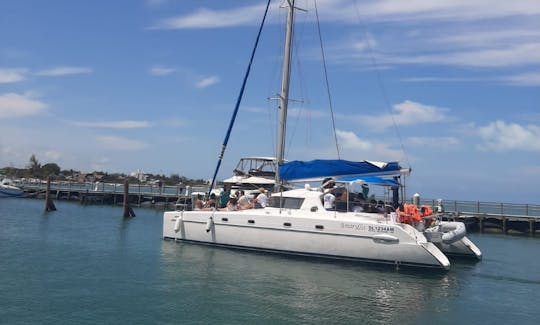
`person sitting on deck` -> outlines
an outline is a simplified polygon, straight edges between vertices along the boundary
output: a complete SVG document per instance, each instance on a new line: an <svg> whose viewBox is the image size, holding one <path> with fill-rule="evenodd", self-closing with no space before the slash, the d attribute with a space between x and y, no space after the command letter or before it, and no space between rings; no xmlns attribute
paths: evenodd
<svg viewBox="0 0 540 325"><path fill-rule="evenodd" d="M265 208L267 204L268 198L266 194L265 195L266 190L263 188L259 188L259 193L255 199L254 200L253 204L254 208Z"/></svg>
<svg viewBox="0 0 540 325"><path fill-rule="evenodd" d="M246 192L242 190L240 191L239 192L238 205L239 209L248 209L252 207L252 206L248 197L245 193Z"/></svg>
<svg viewBox="0 0 540 325"><path fill-rule="evenodd" d="M335 195L331 192L333 192L333 189L329 189L329 188L325 190L325 193L323 197L324 207L327 210L334 210L335 206L334 207L335 199Z"/></svg>
<svg viewBox="0 0 540 325"><path fill-rule="evenodd" d="M226 204L226 207L219 210L224 211L237 211L238 209L238 200L235 194L231 194L229 197L229 199Z"/></svg>
<svg viewBox="0 0 540 325"><path fill-rule="evenodd" d="M204 205L202 210L206 210L208 211L212 210L216 208L216 195L213 193L212 193L209 198Z"/></svg>
<svg viewBox="0 0 540 325"><path fill-rule="evenodd" d="M194 204L194 210L202 210L204 206L202 199L204 197L200 194L198 194Z"/></svg>
<svg viewBox="0 0 540 325"><path fill-rule="evenodd" d="M228 184L227 183L221 191L220 190L219 203L218 201L220 209L221 208L225 208L229 199L229 197L231 193L231 186Z"/></svg>

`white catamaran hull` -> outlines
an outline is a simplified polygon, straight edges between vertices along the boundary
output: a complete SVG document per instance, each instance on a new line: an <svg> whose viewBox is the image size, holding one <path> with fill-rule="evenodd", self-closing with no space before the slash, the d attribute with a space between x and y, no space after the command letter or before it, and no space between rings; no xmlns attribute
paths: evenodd
<svg viewBox="0 0 540 325"><path fill-rule="evenodd" d="M434 244L427 242L421 233L415 232L411 226L398 224L356 222L350 219L335 219L333 213L328 213L327 219L297 216L283 212L279 214L278 209L261 209L230 212L195 211L183 212L178 211L165 213L163 223L163 237L167 238L228 247L340 259L441 268L448 269L450 264L447 258Z"/></svg>
<svg viewBox="0 0 540 325"><path fill-rule="evenodd" d="M480 260L482 259L482 254L479 248L470 240L466 236L461 239L455 242L450 244L446 244L442 242L434 244L445 254L464 257L473 258Z"/></svg>

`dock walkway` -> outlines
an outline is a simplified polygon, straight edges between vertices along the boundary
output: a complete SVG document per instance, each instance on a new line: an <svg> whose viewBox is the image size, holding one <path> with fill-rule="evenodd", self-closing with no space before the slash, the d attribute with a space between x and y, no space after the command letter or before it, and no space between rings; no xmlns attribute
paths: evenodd
<svg viewBox="0 0 540 325"><path fill-rule="evenodd" d="M63 200L78 201L82 204L112 204L110 205L122 204L124 199L124 185L112 183L87 183L65 182L51 182L49 194L56 200ZM132 205L141 206L158 206L164 209L173 208L178 203L187 204L191 202L191 198L190 194L197 191L204 191L206 188L191 188L188 186L154 186L143 184L129 184L128 203ZM46 183L42 182L24 183L20 182L16 184L24 191L27 198L44 198L46 190Z"/></svg>
<svg viewBox="0 0 540 325"><path fill-rule="evenodd" d="M540 229L540 205L470 201L442 200L445 212L445 219L464 222L467 227L468 231L514 233L524 233L535 235ZM159 207L165 210L174 209L178 206L190 207L191 203L191 193L205 193L208 188L204 186L195 187L181 186L155 186L144 184L129 184L128 203L135 206ZM124 184L104 183L51 182L50 195L57 200L67 200L78 201L82 204L109 204L114 205L123 203L124 191ZM18 182L16 185L23 189L29 198L45 198L46 182L32 183ZM437 200L431 199L422 199L419 204L424 205L437 206Z"/></svg>
<svg viewBox="0 0 540 325"><path fill-rule="evenodd" d="M468 231L513 233L526 233L534 235L540 230L540 205L532 204L523 204L492 202L468 201L444 200L443 205L447 220L462 221L466 226ZM421 205L427 205L436 206L438 201L430 199L431 200L421 200Z"/></svg>

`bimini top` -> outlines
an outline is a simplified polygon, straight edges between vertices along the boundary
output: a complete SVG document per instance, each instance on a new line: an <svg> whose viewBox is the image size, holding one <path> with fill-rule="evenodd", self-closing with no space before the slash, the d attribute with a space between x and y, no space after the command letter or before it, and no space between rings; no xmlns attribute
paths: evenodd
<svg viewBox="0 0 540 325"><path fill-rule="evenodd" d="M393 187L400 186L400 184L397 180L393 179L389 179L383 178L376 176L349 176L345 177L341 177L334 180L337 182L348 183L354 183L374 185L388 187Z"/></svg>
<svg viewBox="0 0 540 325"><path fill-rule="evenodd" d="M287 181L311 180L318 179L325 177L337 177L356 176L361 175L365 176L369 175L382 176L399 176L401 168L397 162L377 162L364 160L358 162L343 160L313 160L311 161L293 161L285 163L279 166L279 173L280 179Z"/></svg>

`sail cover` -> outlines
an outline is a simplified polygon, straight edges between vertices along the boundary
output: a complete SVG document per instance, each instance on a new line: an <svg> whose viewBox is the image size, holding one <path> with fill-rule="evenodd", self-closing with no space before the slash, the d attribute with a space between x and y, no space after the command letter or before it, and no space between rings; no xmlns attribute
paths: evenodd
<svg viewBox="0 0 540 325"><path fill-rule="evenodd" d="M343 160L313 160L311 161L293 161L279 165L279 173L280 179L287 181L302 180L319 179L323 177L340 177L364 175L389 176L399 176L401 168L397 162L374 162L365 160L359 162Z"/></svg>

